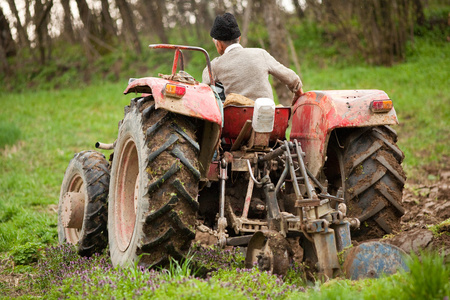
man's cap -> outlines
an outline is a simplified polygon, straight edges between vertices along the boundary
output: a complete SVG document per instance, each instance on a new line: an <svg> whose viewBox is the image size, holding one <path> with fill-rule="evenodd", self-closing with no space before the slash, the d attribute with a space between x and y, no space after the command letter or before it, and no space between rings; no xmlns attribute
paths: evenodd
<svg viewBox="0 0 450 300"><path fill-rule="evenodd" d="M222 15L219 15L215 18L214 23L211 29L210 34L211 37L217 40L223 41L227 41L235 39L241 36L241 31L240 33L239 27L235 18L231 13L226 13Z"/></svg>

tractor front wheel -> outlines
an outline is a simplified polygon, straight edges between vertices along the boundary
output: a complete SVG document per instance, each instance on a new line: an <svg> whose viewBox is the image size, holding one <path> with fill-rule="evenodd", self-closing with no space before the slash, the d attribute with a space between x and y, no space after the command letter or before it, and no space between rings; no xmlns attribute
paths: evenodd
<svg viewBox="0 0 450 300"><path fill-rule="evenodd" d="M83 256L90 256L95 253L99 253L105 249L107 245L107 202L110 176L109 169L109 165L103 154L95 151L84 151L76 154L67 167L62 184L58 208L58 237L61 244L66 242L71 244L76 245L78 253Z"/></svg>

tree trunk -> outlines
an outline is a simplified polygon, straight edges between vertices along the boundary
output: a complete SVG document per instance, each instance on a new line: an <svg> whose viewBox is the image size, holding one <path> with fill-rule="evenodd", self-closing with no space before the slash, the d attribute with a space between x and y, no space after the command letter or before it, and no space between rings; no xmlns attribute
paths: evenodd
<svg viewBox="0 0 450 300"><path fill-rule="evenodd" d="M144 25L141 31L144 35L144 38L148 40L152 43L158 43L153 41L159 36L156 31L157 31L156 27L154 25L155 20L154 19L154 13L151 7L151 1L139 1L137 4L137 10L140 15L141 15L142 19Z"/></svg>
<svg viewBox="0 0 450 300"><path fill-rule="evenodd" d="M252 14L253 2L252 0L248 0L247 3L244 14L244 18L242 28L242 32L241 43L244 47L247 45L248 41L248 34L250 22L250 19Z"/></svg>
<svg viewBox="0 0 450 300"><path fill-rule="evenodd" d="M186 30L187 28L190 32L190 27L192 27L188 23L185 17L185 9L182 1L176 1L176 7L178 12L177 15L177 28L181 35L181 39L183 43L184 44L188 44L188 40L186 34Z"/></svg>
<svg viewBox="0 0 450 300"><path fill-rule="evenodd" d="M202 38L202 30L201 25L204 24L203 17L199 12L199 10L197 4L195 0L190 0L191 9L190 12L194 14L196 19L194 24L197 38L197 42L198 41L204 40Z"/></svg>
<svg viewBox="0 0 450 300"><path fill-rule="evenodd" d="M32 5L32 0L25 0L25 22L23 26L25 28L27 28L30 23L32 23L33 18L32 17L30 12L30 8Z"/></svg>
<svg viewBox="0 0 450 300"><path fill-rule="evenodd" d="M73 29L72 16L72 14L69 1L61 1L62 7L63 5L64 15L63 20L64 26L63 24L64 31L63 33L66 38L70 43L74 44L76 41L75 33Z"/></svg>
<svg viewBox="0 0 450 300"><path fill-rule="evenodd" d="M0 67L1 73L5 74L6 76L10 75L10 69L8 61L6 56L6 52L2 44L3 41L1 37L0 38Z"/></svg>
<svg viewBox="0 0 450 300"><path fill-rule="evenodd" d="M322 17L322 7L320 7L325 5L323 5L315 0L305 0L306 5L307 15L313 15L315 20L318 21L320 21Z"/></svg>
<svg viewBox="0 0 450 300"><path fill-rule="evenodd" d="M202 17L203 21L203 28L209 33L211 26L212 27L215 16L213 16L212 11L209 6L209 1L207 0L201 0L199 4L199 13ZM208 38L209 36L209 34L208 33Z"/></svg>
<svg viewBox="0 0 450 300"><path fill-rule="evenodd" d="M155 16L154 23L155 21L155 26L157 29L157 33L163 43L169 43L169 40L165 30L163 19L163 17L166 12L166 10L165 1L161 0L153 0L153 5L155 8Z"/></svg>
<svg viewBox="0 0 450 300"><path fill-rule="evenodd" d="M138 36L137 29L133 20L132 12L126 1L127 0L116 0L116 4L119 9L123 22L123 30L122 34L126 37L124 38L131 43L132 47L137 54L142 54L141 44Z"/></svg>
<svg viewBox="0 0 450 300"><path fill-rule="evenodd" d="M292 2L295 8L295 10L299 19L303 19L305 16L305 14L300 4L299 0L292 0Z"/></svg>
<svg viewBox="0 0 450 300"><path fill-rule="evenodd" d="M292 60L294 63L296 73L301 77L301 70L297 55L295 47L289 32L287 33L288 39L287 37L289 47L290 49Z"/></svg>
<svg viewBox="0 0 450 300"><path fill-rule="evenodd" d="M15 55L15 44L11 33L10 26L7 20L4 15L4 14L2 9L0 5L0 66L2 71L7 75L9 75L10 68L6 57Z"/></svg>
<svg viewBox="0 0 450 300"><path fill-rule="evenodd" d="M103 38L107 41L111 41L113 38L117 36L117 30L114 22L111 16L109 11L110 9L108 0L101 0L102 7L101 16L102 32L101 34Z"/></svg>
<svg viewBox="0 0 450 300"><path fill-rule="evenodd" d="M85 32L88 35L86 40L90 40L89 34L96 37L99 37L99 31L97 21L95 15L91 13L91 11L86 1L87 0L76 0L77 5L79 12L80 18L84 26Z"/></svg>
<svg viewBox="0 0 450 300"><path fill-rule="evenodd" d="M218 15L220 14L221 15L225 13L226 11L226 6L224 2L224 0L218 0L215 6L215 14Z"/></svg>
<svg viewBox="0 0 450 300"><path fill-rule="evenodd" d="M145 24L150 24L145 28L149 28L149 30L145 29L145 31L151 34L156 33L161 43L168 44L169 40L166 33L163 21L163 16L165 10L163 6L165 5L164 1L152 0L142 1L138 4L143 8L138 11L142 15Z"/></svg>
<svg viewBox="0 0 450 300"><path fill-rule="evenodd" d="M20 19L19 13L15 4L14 0L8 0L8 3L11 11L15 17L16 19L16 27L19 40L19 44L20 46L30 48L30 43L26 31L22 25L22 23Z"/></svg>
<svg viewBox="0 0 450 300"><path fill-rule="evenodd" d="M37 40L37 45L39 52L41 65L45 65L47 60L51 59L51 41L50 37L48 33L48 22L50 14L50 11L53 5L53 0L50 0L44 4L41 3L41 0L36 0L35 3L35 29Z"/></svg>
<svg viewBox="0 0 450 300"><path fill-rule="evenodd" d="M413 0L413 4L415 17L415 22L420 26L421 26L425 25L426 19L424 13L423 5L421 0Z"/></svg>
<svg viewBox="0 0 450 300"><path fill-rule="evenodd" d="M282 20L281 12L276 1L277 0L269 0L265 1L264 12L264 16L269 36L270 48L270 53L281 63L287 67L289 67L289 56L287 44L286 42L287 38L286 32ZM278 80L274 78L274 86L280 103L284 105L290 105L291 99L291 94L286 86Z"/></svg>
<svg viewBox="0 0 450 300"><path fill-rule="evenodd" d="M12 37L11 29L7 19L6 18L0 5L0 46L4 49L5 57L10 57L15 55L16 53L16 45Z"/></svg>

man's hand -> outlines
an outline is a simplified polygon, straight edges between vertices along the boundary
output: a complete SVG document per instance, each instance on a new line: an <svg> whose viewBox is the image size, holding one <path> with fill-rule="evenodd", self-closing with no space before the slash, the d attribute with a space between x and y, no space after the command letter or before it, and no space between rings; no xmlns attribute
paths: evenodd
<svg viewBox="0 0 450 300"><path fill-rule="evenodd" d="M293 106L299 97L303 95L304 93L302 88L299 88L294 95L291 106Z"/></svg>

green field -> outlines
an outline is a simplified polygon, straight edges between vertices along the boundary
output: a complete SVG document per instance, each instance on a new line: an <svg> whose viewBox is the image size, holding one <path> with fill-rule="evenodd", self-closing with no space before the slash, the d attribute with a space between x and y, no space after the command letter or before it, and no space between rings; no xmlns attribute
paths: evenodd
<svg viewBox="0 0 450 300"><path fill-rule="evenodd" d="M16 264L15 270L9 267L2 272L29 273L39 275L33 260L45 254L42 249L58 244L56 230L59 189L67 165L74 153L93 148L97 141L111 143L116 139L118 122L123 118L123 107L128 104L133 95L124 96L122 92L126 86L127 78L122 78L119 83L101 82L82 88L71 88L69 84L58 90L44 90L0 93L0 260ZM448 42L424 39L417 39L406 62L389 68L362 65L334 66L330 63L320 67L311 62L302 64L302 77L305 90L342 89L382 89L393 99L400 123L395 129L399 136L399 145L406 155L403 165L410 179L420 182L430 175L423 170L425 166L443 164L450 155L450 46ZM111 288L111 294L105 294L105 300L114 295L118 298L128 298L127 289L137 289L140 281L149 281L154 275L156 284L165 288L157 292L146 290L142 295L152 295L158 298L189 296L196 299L198 289L211 292L202 294L203 298L227 298L252 297L250 292L242 292L239 285L228 285L224 283L236 281L248 282L247 289L251 288L252 276L265 277L269 292L280 293L280 297L297 298L304 295L322 299L335 298L377 298L387 290L393 298L407 299L407 291L395 298L398 288L413 275L400 274L378 281L364 281L358 284L347 281L333 281L323 286L312 286L306 294L298 288L292 288L289 282L274 284L278 279L266 274L238 273L235 266L229 270L220 271L208 281L172 275L165 279L161 275L135 270L109 270L107 274L95 268L86 272L87 283L80 277L69 277L60 285L31 285L26 281L18 288L29 291L36 296L42 295L48 288L55 297L67 293L75 298L86 298L74 293L86 287L92 294L99 293L98 280L105 279L113 280L118 292ZM8 295L13 292L0 283L0 295ZM448 267L442 276L448 276ZM295 282L297 287L304 282ZM108 156L110 151L102 151Z"/></svg>

